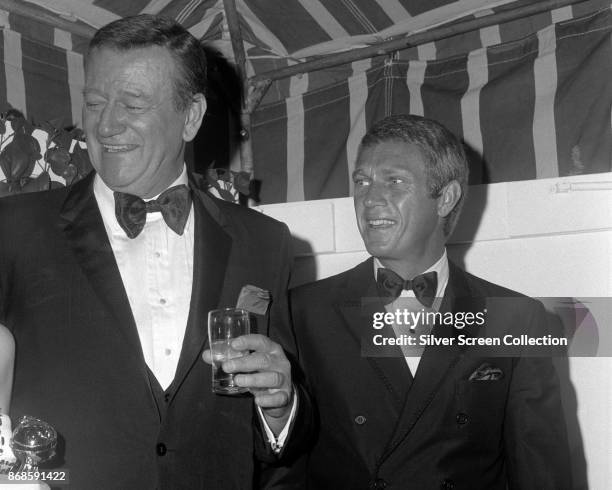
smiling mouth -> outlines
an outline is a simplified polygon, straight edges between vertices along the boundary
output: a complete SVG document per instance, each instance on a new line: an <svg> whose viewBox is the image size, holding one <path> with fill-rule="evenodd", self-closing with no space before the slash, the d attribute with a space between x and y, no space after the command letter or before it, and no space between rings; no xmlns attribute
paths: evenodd
<svg viewBox="0 0 612 490"><path fill-rule="evenodd" d="M101 144L102 148L104 152L108 153L112 153L127 152L132 150L136 148L138 146L136 145L131 144L121 145L117 145Z"/></svg>
<svg viewBox="0 0 612 490"><path fill-rule="evenodd" d="M379 228L384 228L389 227L395 225L396 222L393 220L383 218L381 219L370 219L366 220L368 227L376 229Z"/></svg>

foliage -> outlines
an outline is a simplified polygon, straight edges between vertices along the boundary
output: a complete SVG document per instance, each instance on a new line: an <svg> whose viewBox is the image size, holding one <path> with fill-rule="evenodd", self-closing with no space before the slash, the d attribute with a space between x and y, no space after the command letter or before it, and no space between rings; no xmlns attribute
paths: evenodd
<svg viewBox="0 0 612 490"><path fill-rule="evenodd" d="M10 109L4 114L0 114L0 167L5 176L5 180L0 180L0 197L14 194L46 190L64 186L61 182L51 179L51 173L64 178L67 186L77 182L90 172L92 166L86 149L81 148L78 141L86 141L82 130L78 128L69 130L57 128L58 123L46 122L37 126L26 120L22 113L14 109ZM206 182L213 192L223 199L232 202L242 202L253 197L253 183L248 172L237 172L211 166L205 176ZM46 150L42 156L40 143L32 134L38 129L46 133ZM7 134L7 125L10 121L13 132ZM37 164L41 172L34 176ZM76 141L71 152L70 147L75 139Z"/></svg>
<svg viewBox="0 0 612 490"><path fill-rule="evenodd" d="M14 109L10 109L4 114L0 114L0 167L6 178L0 182L0 196L45 190L63 186L63 184L51 179L50 171L56 175L64 178L68 186L84 177L92 168L86 149L81 148L78 141L84 141L83 131L77 128L69 130L57 128L50 122L46 122L38 127L26 120L22 113ZM46 150L43 158L39 142L32 134L37 128L47 133L46 144ZM9 121L13 132L7 135L7 125ZM38 164L41 171L37 176L33 175ZM73 140L77 140L71 153L70 150Z"/></svg>
<svg viewBox="0 0 612 490"><path fill-rule="evenodd" d="M248 172L237 172L221 168L214 168L210 167L206 174L206 180L211 189L221 198L227 201L239 203L241 196L245 198L252 197L250 175Z"/></svg>

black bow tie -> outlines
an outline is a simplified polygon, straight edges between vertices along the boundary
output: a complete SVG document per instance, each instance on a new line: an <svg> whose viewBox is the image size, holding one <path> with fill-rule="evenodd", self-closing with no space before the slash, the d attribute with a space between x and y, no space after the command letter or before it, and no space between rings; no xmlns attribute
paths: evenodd
<svg viewBox="0 0 612 490"><path fill-rule="evenodd" d="M167 225L178 235L182 235L191 208L191 194L189 188L183 184L169 188L156 199L146 202L138 196L114 191L115 203L115 213L118 222L128 237L132 239L139 235L144 227L146 220L146 212L161 212L163 218Z"/></svg>
<svg viewBox="0 0 612 490"><path fill-rule="evenodd" d="M388 299L386 303L390 303L400 296L402 290L413 290L416 297L421 304L428 307L432 306L437 290L437 272L430 272L416 276L411 280L404 280L392 270L384 268L379 268L377 274L377 286L380 296Z"/></svg>

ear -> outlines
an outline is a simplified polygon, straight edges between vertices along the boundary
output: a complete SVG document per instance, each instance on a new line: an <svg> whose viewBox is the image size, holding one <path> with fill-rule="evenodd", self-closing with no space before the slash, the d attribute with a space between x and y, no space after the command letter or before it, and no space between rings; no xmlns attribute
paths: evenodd
<svg viewBox="0 0 612 490"><path fill-rule="evenodd" d="M183 131L183 140L187 142L191 141L196 135L201 125L207 106L205 98L202 94L196 94L187 110L185 123Z"/></svg>
<svg viewBox="0 0 612 490"><path fill-rule="evenodd" d="M459 201L462 195L461 185L455 180L451 180L442 190L441 194L438 198L437 207L437 212L440 217L446 217L455 207Z"/></svg>

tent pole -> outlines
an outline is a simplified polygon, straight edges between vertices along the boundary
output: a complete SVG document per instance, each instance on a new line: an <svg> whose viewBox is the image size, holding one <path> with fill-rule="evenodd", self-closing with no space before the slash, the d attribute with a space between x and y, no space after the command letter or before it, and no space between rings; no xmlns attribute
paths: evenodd
<svg viewBox="0 0 612 490"><path fill-rule="evenodd" d="M240 149L241 171L246 172L252 177L253 169L253 158L251 134L251 112L249 109L249 89L250 85L247 83L246 66L246 58L244 47L235 0L223 0L223 3L231 39L235 62L242 89L241 99L240 122L241 127L240 134Z"/></svg>
<svg viewBox="0 0 612 490"><path fill-rule="evenodd" d="M263 81L273 81L304 73L325 69L368 58L385 55L389 53L465 33L493 25L500 24L537 14L546 11L586 1L584 0L545 0L518 7L514 9L460 22L447 26L442 26L426 31L401 37L345 52L331 54L276 70L265 72L249 78L249 84L254 85Z"/></svg>
<svg viewBox="0 0 612 490"><path fill-rule="evenodd" d="M86 24L78 23L55 16L46 12L42 9L35 8L17 0L0 0L0 8L14 14L20 15L68 32L89 39L93 37L96 31L95 28Z"/></svg>

